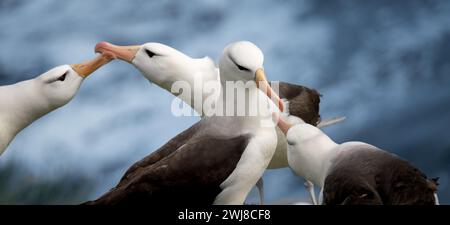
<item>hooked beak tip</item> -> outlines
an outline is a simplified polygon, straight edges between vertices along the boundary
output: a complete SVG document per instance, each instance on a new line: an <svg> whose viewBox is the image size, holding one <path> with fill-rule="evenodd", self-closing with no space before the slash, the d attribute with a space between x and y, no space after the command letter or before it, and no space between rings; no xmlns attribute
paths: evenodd
<svg viewBox="0 0 450 225"><path fill-rule="evenodd" d="M272 117L273 120L284 134L287 135L287 134L289 130L293 125L283 119L282 118L278 113L274 113L273 112Z"/></svg>
<svg viewBox="0 0 450 225"><path fill-rule="evenodd" d="M112 44L108 42L103 41L98 43L97 43L95 47L95 53L99 53L111 59L119 59L132 63L132 62L141 46L120 46Z"/></svg>
<svg viewBox="0 0 450 225"><path fill-rule="evenodd" d="M95 47L95 53L103 54L107 54L105 55L108 56L116 58L116 57L112 52L108 51L108 48L111 48L113 46L112 44L108 42L103 41L98 43L97 43Z"/></svg>
<svg viewBox="0 0 450 225"><path fill-rule="evenodd" d="M104 41L97 43L95 47L95 51L98 52L102 51L100 50L102 49L111 45L113 45L108 42Z"/></svg>

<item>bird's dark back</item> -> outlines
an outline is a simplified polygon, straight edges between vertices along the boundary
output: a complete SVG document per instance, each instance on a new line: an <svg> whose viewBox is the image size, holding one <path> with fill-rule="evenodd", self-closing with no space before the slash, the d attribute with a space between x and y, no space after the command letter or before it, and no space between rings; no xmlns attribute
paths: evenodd
<svg viewBox="0 0 450 225"><path fill-rule="evenodd" d="M340 154L336 159L333 166L324 183L324 204L386 204L390 205L413 204L435 204L434 194L437 189L437 184L434 180L429 179L420 171L408 162L393 154L380 150L364 147L348 154Z"/></svg>
<svg viewBox="0 0 450 225"><path fill-rule="evenodd" d="M316 126L320 121L320 116L319 111L320 99L321 95L315 90L304 86L292 84L284 82L279 82L279 91L280 97L289 100L289 113L294 116L300 117L302 119L307 123Z"/></svg>

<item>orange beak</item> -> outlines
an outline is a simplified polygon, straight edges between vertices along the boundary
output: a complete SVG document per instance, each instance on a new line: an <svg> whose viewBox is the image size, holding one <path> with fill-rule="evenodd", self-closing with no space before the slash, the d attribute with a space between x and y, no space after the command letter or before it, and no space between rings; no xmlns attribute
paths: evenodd
<svg viewBox="0 0 450 225"><path fill-rule="evenodd" d="M106 55L115 59L118 58L125 61L129 63L133 63L132 62L135 57L141 46L137 45L133 46L119 46L106 42L100 42L95 46L95 51L96 53L100 53Z"/></svg>
<svg viewBox="0 0 450 225"><path fill-rule="evenodd" d="M91 74L99 68L111 61L114 58L112 58L107 55L102 55L98 56L94 59L78 64L74 64L70 65L75 72L80 76L84 78L88 77Z"/></svg>
<svg viewBox="0 0 450 225"><path fill-rule="evenodd" d="M293 126L280 117L278 113L273 113L272 116L275 123L277 123L278 126L282 132L286 135L287 135L288 130Z"/></svg>
<svg viewBox="0 0 450 225"><path fill-rule="evenodd" d="M284 108L282 100L280 98L276 92L272 89L267 80L263 69L258 69L256 72L255 76L255 80L257 87L263 91L278 107L282 113L284 110Z"/></svg>

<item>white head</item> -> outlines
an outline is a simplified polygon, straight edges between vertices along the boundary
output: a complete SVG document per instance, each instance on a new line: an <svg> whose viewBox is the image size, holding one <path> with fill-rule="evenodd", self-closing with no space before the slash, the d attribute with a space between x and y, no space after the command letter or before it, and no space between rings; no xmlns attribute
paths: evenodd
<svg viewBox="0 0 450 225"><path fill-rule="evenodd" d="M283 104L277 93L270 87L263 68L264 56L261 50L253 43L246 41L240 41L232 43L225 47L225 48L220 59L219 67L220 73L220 78L223 83L227 81L252 81L256 82L256 87L260 88L275 104L275 105L279 107L280 111L283 111Z"/></svg>
<svg viewBox="0 0 450 225"><path fill-rule="evenodd" d="M41 75L34 79L36 94L47 101L49 106L52 110L60 107L68 103L76 94L83 80L99 68L111 60L112 59L105 55L101 55L92 60L79 64L65 65L54 68Z"/></svg>
<svg viewBox="0 0 450 225"><path fill-rule="evenodd" d="M167 90L170 91L172 84L178 81L186 81L193 85L194 80L194 76L198 75L205 76L204 79L209 80L217 79L216 69L213 62L207 57L200 59L194 59L171 47L160 43L147 43L143 45L129 46L119 46L106 42L101 42L96 45L95 50L96 52L109 55L112 57L120 59L132 64L150 81Z"/></svg>
<svg viewBox="0 0 450 225"><path fill-rule="evenodd" d="M5 140L0 141L8 143L17 133L37 119L46 114L68 103L76 94L83 80L97 69L111 60L104 56L98 56L96 59L79 64L65 65L54 68L33 79L17 83L17 84L0 87L0 120L2 133L0 136Z"/></svg>
<svg viewBox="0 0 450 225"><path fill-rule="evenodd" d="M35 94L48 103L49 108L55 109L64 105L70 101L74 97L82 82L84 78L79 75L68 65L64 65L52 69L48 71L34 79L34 86Z"/></svg>
<svg viewBox="0 0 450 225"><path fill-rule="evenodd" d="M288 144L288 159L289 165L297 175L301 176L319 186L322 187L325 179L328 168L331 164L331 159L336 152L335 149L338 145L333 141L322 131L316 127L306 123L301 123L293 126L277 115L274 114L274 119L283 133L285 133Z"/></svg>
<svg viewBox="0 0 450 225"><path fill-rule="evenodd" d="M236 81L240 80L245 81L255 80L257 71L259 70L263 71L264 56L261 50L257 46L250 42L246 41L242 41L238 42L232 43L225 47L221 56L219 66L222 81Z"/></svg>

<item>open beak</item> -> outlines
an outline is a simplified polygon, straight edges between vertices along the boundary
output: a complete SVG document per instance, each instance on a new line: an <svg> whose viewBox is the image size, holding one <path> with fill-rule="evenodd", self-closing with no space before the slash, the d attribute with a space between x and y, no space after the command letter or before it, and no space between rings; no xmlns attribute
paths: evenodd
<svg viewBox="0 0 450 225"><path fill-rule="evenodd" d="M282 100L280 98L277 93L274 92L274 91L269 84L267 80L263 69L258 69L256 72L255 76L255 80L257 87L263 91L273 102L277 105L281 112L283 112L284 108Z"/></svg>
<svg viewBox="0 0 450 225"><path fill-rule="evenodd" d="M106 55L115 59L118 58L125 61L129 63L133 63L132 62L135 57L141 46L138 45L134 46L120 46L114 45L108 42L99 42L95 47L95 51L96 53L100 53Z"/></svg>
<svg viewBox="0 0 450 225"><path fill-rule="evenodd" d="M277 123L278 126L282 132L286 135L287 135L288 130L293 126L280 117L278 113L273 113L272 116L275 123Z"/></svg>
<svg viewBox="0 0 450 225"><path fill-rule="evenodd" d="M111 61L114 58L112 58L107 55L103 55L98 56L94 59L78 64L74 64L70 65L75 72L80 76L84 78L88 77L91 74L99 68L104 65Z"/></svg>

